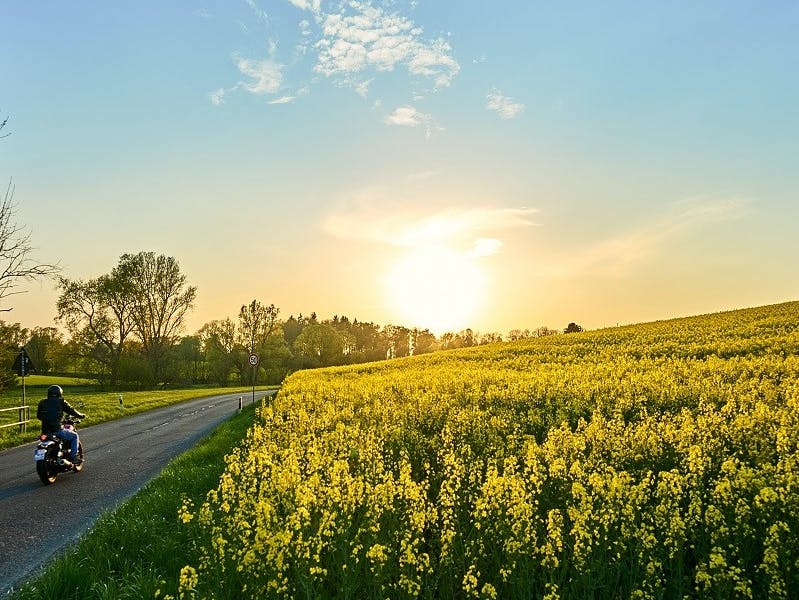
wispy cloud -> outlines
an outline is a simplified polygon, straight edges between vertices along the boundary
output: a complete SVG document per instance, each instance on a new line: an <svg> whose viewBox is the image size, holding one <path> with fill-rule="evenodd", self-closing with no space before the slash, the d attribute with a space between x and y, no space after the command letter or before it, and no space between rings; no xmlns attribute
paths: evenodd
<svg viewBox="0 0 799 600"><path fill-rule="evenodd" d="M284 96L270 101L267 103L271 105L284 104L288 104L294 102L297 98L297 96L290 95L292 96Z"/></svg>
<svg viewBox="0 0 799 600"><path fill-rule="evenodd" d="M225 102L226 96L235 91L241 89L258 96L276 94L281 91L283 80L282 66L271 58L261 59L252 59L234 55L233 60L241 74L249 79L240 81L230 88L220 88L207 94L212 105L219 106ZM269 104L277 104L289 102L286 98L293 99L297 96L284 95L283 97L273 101Z"/></svg>
<svg viewBox="0 0 799 600"><path fill-rule="evenodd" d="M280 89L283 79L280 65L270 59L251 59L236 57L236 64L240 72L251 79L245 82L240 82L240 86L252 93L258 95L264 95L270 93L275 93Z"/></svg>
<svg viewBox="0 0 799 600"><path fill-rule="evenodd" d="M439 131L443 129L436 124L432 116L426 113L419 111L413 106L406 105L397 108L391 113L384 117L384 122L389 125L412 127L423 127L427 138L431 137L435 131Z"/></svg>
<svg viewBox="0 0 799 600"><path fill-rule="evenodd" d="M261 22L265 23L269 23L269 16L267 12L259 7L255 0L245 0L246 3Z"/></svg>
<svg viewBox="0 0 799 600"><path fill-rule="evenodd" d="M220 88L216 90L207 94L211 102L215 106L219 106L224 103L225 96L227 92L224 88Z"/></svg>
<svg viewBox="0 0 799 600"><path fill-rule="evenodd" d="M512 119L519 115L524 110L525 105L516 101L512 98L503 95L501 91L497 89L492 89L488 94L486 100L486 109L497 112L502 119Z"/></svg>
<svg viewBox="0 0 799 600"><path fill-rule="evenodd" d="M743 218L750 211L750 201L737 197L712 199L699 197L673 203L659 216L632 229L578 250L564 258L548 260L539 264L539 274L562 278L586 275L623 276L635 265L663 254L681 238L696 230L706 228L725 221Z"/></svg>
<svg viewBox="0 0 799 600"><path fill-rule="evenodd" d="M433 212L414 211L395 206L359 204L356 208L334 212L328 215L323 224L323 229L329 234L337 237L403 247L443 246L460 249L474 257L488 256L497 252L504 244L497 238L502 232L512 229L525 228L534 225L533 216L538 211L526 208L451 208Z"/></svg>

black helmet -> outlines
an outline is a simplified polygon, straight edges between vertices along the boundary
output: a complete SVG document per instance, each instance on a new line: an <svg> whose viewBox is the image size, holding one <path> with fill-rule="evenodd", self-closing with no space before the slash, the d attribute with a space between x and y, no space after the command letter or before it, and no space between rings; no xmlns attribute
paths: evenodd
<svg viewBox="0 0 799 600"><path fill-rule="evenodd" d="M53 385L48 388L47 394L48 398L54 397L61 398L63 397L63 391L61 387L57 385Z"/></svg>

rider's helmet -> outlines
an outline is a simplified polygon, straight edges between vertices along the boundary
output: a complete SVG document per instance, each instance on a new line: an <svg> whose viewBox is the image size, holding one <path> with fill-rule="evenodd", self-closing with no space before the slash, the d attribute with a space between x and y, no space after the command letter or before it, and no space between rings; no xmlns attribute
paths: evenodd
<svg viewBox="0 0 799 600"><path fill-rule="evenodd" d="M56 397L57 398L63 398L63 391L61 387L57 385L53 385L48 388L47 394L48 398Z"/></svg>

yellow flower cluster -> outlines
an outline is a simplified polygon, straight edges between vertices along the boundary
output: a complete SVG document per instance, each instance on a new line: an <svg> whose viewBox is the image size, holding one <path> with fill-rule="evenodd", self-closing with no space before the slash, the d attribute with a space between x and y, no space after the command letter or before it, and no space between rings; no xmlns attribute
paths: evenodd
<svg viewBox="0 0 799 600"><path fill-rule="evenodd" d="M289 378L273 404L263 407L242 445L226 458L228 467L201 507L183 506L179 516L186 523L196 518L204 533L204 556L180 588L203 597L474 598L694 597L787 598L799 588L799 302L759 309L482 347L359 366L297 372Z"/></svg>

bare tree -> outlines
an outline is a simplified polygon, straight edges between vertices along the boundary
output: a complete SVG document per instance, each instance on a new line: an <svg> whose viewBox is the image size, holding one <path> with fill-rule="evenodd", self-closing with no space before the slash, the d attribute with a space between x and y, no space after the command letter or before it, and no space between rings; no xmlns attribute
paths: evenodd
<svg viewBox="0 0 799 600"><path fill-rule="evenodd" d="M23 282L54 275L59 271L59 266L39 263L31 258L34 249L30 241L30 234L15 221L16 209L13 199L15 187L10 179L7 187L0 203L0 301L9 296L24 292L16 288ZM7 118L0 122L0 133L8 122ZM0 312L8 312L13 308L2 308ZM0 134L0 139L8 136L10 133Z"/></svg>

